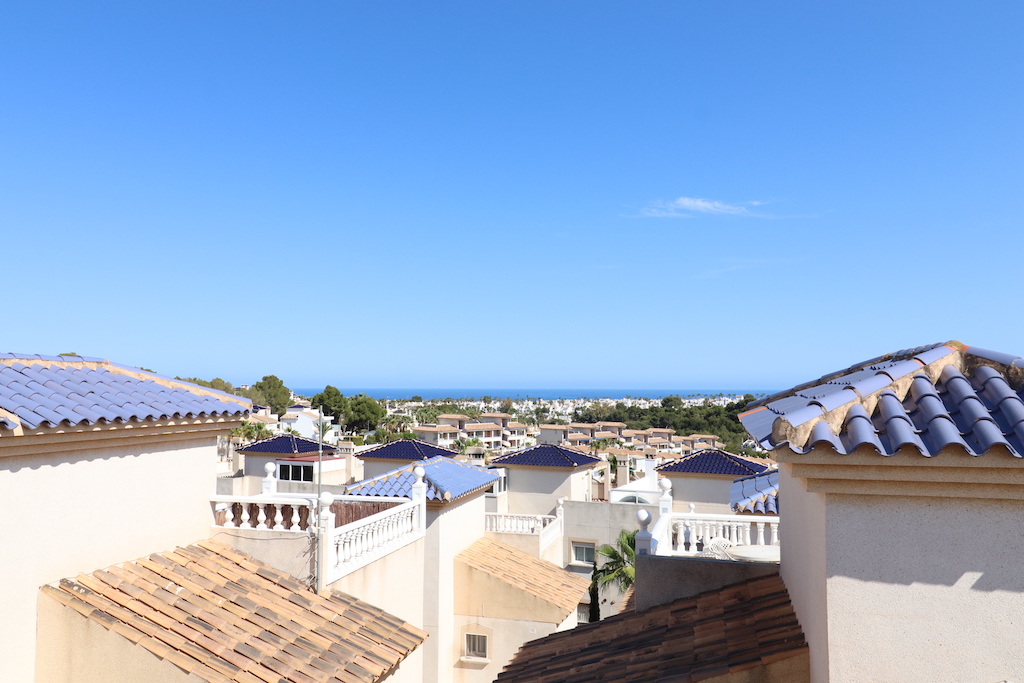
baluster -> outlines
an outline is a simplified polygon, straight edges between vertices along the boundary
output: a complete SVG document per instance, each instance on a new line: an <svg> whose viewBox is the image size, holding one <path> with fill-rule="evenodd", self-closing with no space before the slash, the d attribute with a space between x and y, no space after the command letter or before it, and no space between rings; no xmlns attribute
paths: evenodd
<svg viewBox="0 0 1024 683"><path fill-rule="evenodd" d="M258 523L255 529L267 529L266 520L266 504L258 504L258 517L257 519Z"/></svg>
<svg viewBox="0 0 1024 683"><path fill-rule="evenodd" d="M300 529L299 524L300 517L299 514L299 506L295 505L290 506L289 525L289 529L293 531L297 531Z"/></svg>
<svg viewBox="0 0 1024 683"><path fill-rule="evenodd" d="M281 530L284 528L283 523L283 505L279 504L275 504L275 509L274 524L273 529L277 530Z"/></svg>
<svg viewBox="0 0 1024 683"><path fill-rule="evenodd" d="M250 512L248 503L241 503L240 507L241 505L239 528L251 527Z"/></svg>
<svg viewBox="0 0 1024 683"><path fill-rule="evenodd" d="M779 533L779 522L774 522L770 524L772 535L772 545L780 546Z"/></svg>
<svg viewBox="0 0 1024 683"><path fill-rule="evenodd" d="M234 514L233 504L228 504L221 503L216 506L216 509L219 513L222 509L224 513L224 521L221 526L228 528L233 528L234 524L233 520Z"/></svg>
<svg viewBox="0 0 1024 683"><path fill-rule="evenodd" d="M743 531L744 545L751 545L750 522L746 522L743 526Z"/></svg>
<svg viewBox="0 0 1024 683"><path fill-rule="evenodd" d="M761 546L765 545L764 530L764 522L757 522L757 545Z"/></svg>

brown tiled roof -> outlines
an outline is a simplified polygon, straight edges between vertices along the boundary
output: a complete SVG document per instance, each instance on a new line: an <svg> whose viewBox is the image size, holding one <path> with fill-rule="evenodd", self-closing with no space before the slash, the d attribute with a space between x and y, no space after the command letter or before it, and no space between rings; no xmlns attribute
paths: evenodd
<svg viewBox="0 0 1024 683"><path fill-rule="evenodd" d="M195 545L125 563L42 587L43 593L202 680L219 683L312 683L316 682L347 683L379 681L425 639L426 633L367 603L337 591L317 596L295 579L225 545L207 540Z"/></svg>
<svg viewBox="0 0 1024 683"><path fill-rule="evenodd" d="M462 414L439 414L437 419L450 419L467 420L471 419L467 416Z"/></svg>
<svg viewBox="0 0 1024 683"><path fill-rule="evenodd" d="M496 679L497 683L545 682L576 683L610 681L669 681L686 683L721 674L746 670L806 652L806 644L784 584L778 574L747 581L652 608L644 612L626 611L596 623L584 625L526 643Z"/></svg>
<svg viewBox="0 0 1024 683"><path fill-rule="evenodd" d="M456 557L457 561L496 577L520 590L540 598L560 608L567 614L574 611L589 589L590 581L584 577L561 568L554 564L531 556L524 552L483 536Z"/></svg>
<svg viewBox="0 0 1024 683"><path fill-rule="evenodd" d="M569 431L569 425L544 424L543 424L539 428L543 430L556 430Z"/></svg>

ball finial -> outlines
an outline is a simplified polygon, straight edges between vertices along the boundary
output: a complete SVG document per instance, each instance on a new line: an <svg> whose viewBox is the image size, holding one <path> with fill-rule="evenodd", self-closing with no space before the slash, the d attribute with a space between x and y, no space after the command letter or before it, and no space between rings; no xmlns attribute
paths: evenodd
<svg viewBox="0 0 1024 683"><path fill-rule="evenodd" d="M277 468L276 464L272 462L269 462L265 464L264 468L267 476L272 476Z"/></svg>
<svg viewBox="0 0 1024 683"><path fill-rule="evenodd" d="M658 485L662 490L663 492L667 492L671 490L672 486L672 482L667 478L661 478L658 483Z"/></svg>
<svg viewBox="0 0 1024 683"><path fill-rule="evenodd" d="M421 466L416 466L413 471L414 475L416 476L417 480L422 480L425 475L425 469Z"/></svg>

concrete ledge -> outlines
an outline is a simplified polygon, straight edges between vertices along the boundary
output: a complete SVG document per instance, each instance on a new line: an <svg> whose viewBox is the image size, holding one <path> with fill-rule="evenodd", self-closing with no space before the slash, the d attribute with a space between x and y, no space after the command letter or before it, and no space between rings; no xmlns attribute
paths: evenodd
<svg viewBox="0 0 1024 683"><path fill-rule="evenodd" d="M691 597L704 592L717 589L746 580L779 573L778 564L754 563L687 557L637 555L635 567L634 600L635 608L638 612L679 599Z"/></svg>

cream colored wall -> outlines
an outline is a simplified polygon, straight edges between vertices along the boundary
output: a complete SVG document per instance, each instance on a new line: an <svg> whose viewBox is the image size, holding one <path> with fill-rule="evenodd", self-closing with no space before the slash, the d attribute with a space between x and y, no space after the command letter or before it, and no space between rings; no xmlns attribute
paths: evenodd
<svg viewBox="0 0 1024 683"><path fill-rule="evenodd" d="M376 459L370 458L362 459L362 476L360 480L373 478L390 471L409 465L412 461L393 459L386 459L380 458Z"/></svg>
<svg viewBox="0 0 1024 683"><path fill-rule="evenodd" d="M41 585L206 538L212 518L209 498L215 488L216 433L210 433L179 441L151 443L144 439L124 439L96 450L66 450L60 453L0 457L0 500L4 514L4 553L0 553L0 603L3 607L0 623L0 668L3 681L32 681L35 655L36 595ZM28 447L34 437L11 437L20 446Z"/></svg>
<svg viewBox="0 0 1024 683"><path fill-rule="evenodd" d="M38 617L39 631L35 683L137 683L141 681L150 681L162 683L185 683L189 677L187 673L165 660L161 660L143 647L89 619L37 591L38 601ZM5 665L3 681L16 680L7 677Z"/></svg>
<svg viewBox="0 0 1024 683"><path fill-rule="evenodd" d="M509 512L513 514L553 514L559 498L571 498L572 488L571 471L566 469L542 467L518 467L507 467L508 473Z"/></svg>
<svg viewBox="0 0 1024 683"><path fill-rule="evenodd" d="M690 503L695 504L695 511L699 513L730 514L730 488L735 477L704 474L661 473L672 482L673 510L688 512Z"/></svg>
<svg viewBox="0 0 1024 683"><path fill-rule="evenodd" d="M509 512L515 514L553 514L559 498L582 501L590 499L590 468L583 468L572 471L565 468L508 466Z"/></svg>
<svg viewBox="0 0 1024 683"><path fill-rule="evenodd" d="M454 651L455 556L484 535L484 515L485 503L483 494L476 494L467 500L452 503L442 507L428 506L423 576L424 611L422 628L428 632L429 637L422 647L424 660L423 683L452 683L456 658L451 657Z"/></svg>
<svg viewBox="0 0 1024 683"><path fill-rule="evenodd" d="M828 680L829 654L829 639L826 588L826 556L825 543L826 525L825 494L806 492L800 481L791 476L791 464L781 464L779 471L780 500L785 500L781 521L780 536L784 536L780 545L781 558L780 573L789 593L796 614L809 646L809 658L812 680L822 683Z"/></svg>
<svg viewBox="0 0 1024 683"><path fill-rule="evenodd" d="M827 493L826 561L828 596L829 682L898 680L904 683L967 682L983 683L1024 679L1024 642L1020 634L1024 604L1024 535L1024 508L1019 501L913 497L866 496ZM787 561L787 547L795 538L789 522L793 505L788 488L785 494L786 529L783 540L783 568Z"/></svg>
<svg viewBox="0 0 1024 683"><path fill-rule="evenodd" d="M457 588L455 595L454 610L456 614L483 617L485 616L505 619L550 622L553 627L562 621L565 617L562 610L546 600L516 588L499 578L471 567L461 562L456 562L455 571L455 581ZM578 597L583 598L583 593Z"/></svg>
<svg viewBox="0 0 1024 683"><path fill-rule="evenodd" d="M330 584L328 588L350 594L421 628L423 623L424 583L420 580L425 554L425 539L419 539Z"/></svg>
<svg viewBox="0 0 1024 683"><path fill-rule="evenodd" d="M494 680L504 667L513 657L521 645L528 641L543 637L556 631L556 625L551 623L513 620L488 617L478 617L458 615L455 618L455 637L453 641L456 649L452 654L456 663L454 670L453 683L489 683ZM485 633L490 630L488 646L490 663L484 665L460 662L463 651L463 634L467 632L480 632ZM472 628L477 626L483 629Z"/></svg>
<svg viewBox="0 0 1024 683"><path fill-rule="evenodd" d="M224 543L294 577L304 583L310 582L313 570L314 541L310 534L286 531L263 530L215 527L208 528L208 537L219 542Z"/></svg>

